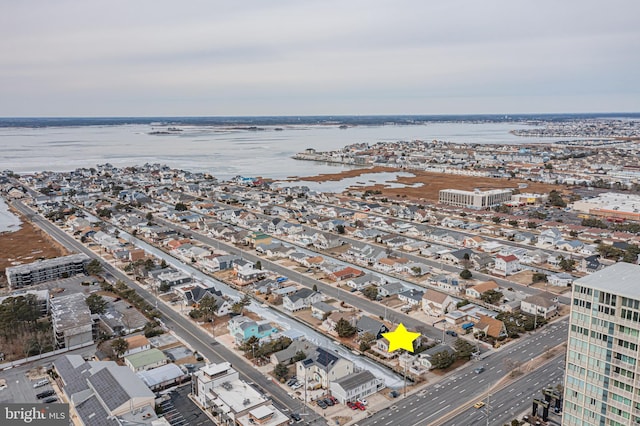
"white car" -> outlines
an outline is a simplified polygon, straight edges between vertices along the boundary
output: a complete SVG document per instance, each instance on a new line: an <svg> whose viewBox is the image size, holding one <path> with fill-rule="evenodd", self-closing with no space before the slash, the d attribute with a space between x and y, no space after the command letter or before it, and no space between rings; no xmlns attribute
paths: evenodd
<svg viewBox="0 0 640 426"><path fill-rule="evenodd" d="M302 387L303 385L300 383L298 382L294 384L291 387L291 389L295 389L294 390Z"/></svg>
<svg viewBox="0 0 640 426"><path fill-rule="evenodd" d="M366 406L368 405L368 401L366 399L362 399L358 401L363 405Z"/></svg>

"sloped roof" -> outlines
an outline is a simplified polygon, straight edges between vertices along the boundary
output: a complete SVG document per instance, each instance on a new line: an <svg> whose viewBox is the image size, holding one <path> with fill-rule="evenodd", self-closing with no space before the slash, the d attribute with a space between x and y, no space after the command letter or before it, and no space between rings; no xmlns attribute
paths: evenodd
<svg viewBox="0 0 640 426"><path fill-rule="evenodd" d="M366 384L376 380L376 376L375 376L368 370L362 370L362 371L355 373L350 374L334 381L334 383L338 385L347 392L350 390L355 389Z"/></svg>
<svg viewBox="0 0 640 426"><path fill-rule="evenodd" d="M87 379L90 383L99 399L103 401L107 408L112 411L124 404L132 398L153 398L154 394L147 387L136 375L132 374L129 368L121 366L105 367Z"/></svg>

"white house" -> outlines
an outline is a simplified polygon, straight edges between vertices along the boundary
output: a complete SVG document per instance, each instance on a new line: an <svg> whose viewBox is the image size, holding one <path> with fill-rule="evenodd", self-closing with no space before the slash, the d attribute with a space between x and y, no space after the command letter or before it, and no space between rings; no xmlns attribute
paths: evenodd
<svg viewBox="0 0 640 426"><path fill-rule="evenodd" d="M505 255L499 254L495 256L494 271L498 274L503 276L507 276L511 275L520 270L520 265L518 257L513 254Z"/></svg>
<svg viewBox="0 0 640 426"><path fill-rule="evenodd" d="M345 404L348 402L354 402L365 398L370 395L376 393L385 387L384 380L376 376L368 370L364 370L359 372L348 375L331 382L329 388L332 394L340 403Z"/></svg>
<svg viewBox="0 0 640 426"><path fill-rule="evenodd" d="M549 293L542 293L540 294L532 295L522 300L520 309L523 312L533 315L541 316L546 319L556 315L558 307L558 300L556 296Z"/></svg>
<svg viewBox="0 0 640 426"><path fill-rule="evenodd" d="M571 286L574 280L573 276L565 272L555 274L551 274L547 276L547 281L549 285L556 286L564 287Z"/></svg>
<svg viewBox="0 0 640 426"><path fill-rule="evenodd" d="M320 293L307 288L302 288L294 293L283 297L283 307L290 312L294 312L303 309L308 308L315 303L323 300L323 295Z"/></svg>
<svg viewBox="0 0 640 426"><path fill-rule="evenodd" d="M315 351L308 355L306 359L296 362L296 375L298 380L302 380L305 386L310 389L320 387L324 389L328 389L330 383L349 375L354 372L354 366L353 362L341 357L334 353L318 347Z"/></svg>
<svg viewBox="0 0 640 426"><path fill-rule="evenodd" d="M492 290L499 291L499 285L494 281L487 281L478 284L472 287L466 288L466 296L474 298L479 299L482 294L487 291Z"/></svg>
<svg viewBox="0 0 640 426"><path fill-rule="evenodd" d="M457 300L448 294L434 290L429 288L425 290L422 299L422 308L425 313L432 316L439 316L444 315L450 311L454 310L456 308Z"/></svg>

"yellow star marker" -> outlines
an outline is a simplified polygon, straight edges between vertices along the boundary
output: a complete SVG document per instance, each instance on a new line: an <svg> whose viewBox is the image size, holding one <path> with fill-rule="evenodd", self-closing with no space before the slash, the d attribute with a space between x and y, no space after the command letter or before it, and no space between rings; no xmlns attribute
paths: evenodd
<svg viewBox="0 0 640 426"><path fill-rule="evenodd" d="M401 322L393 332L382 333L382 336L386 338L389 342L389 347L388 352L392 352L398 349L404 349L409 352L413 352L414 348L412 343L419 337L420 333L414 332L409 332Z"/></svg>

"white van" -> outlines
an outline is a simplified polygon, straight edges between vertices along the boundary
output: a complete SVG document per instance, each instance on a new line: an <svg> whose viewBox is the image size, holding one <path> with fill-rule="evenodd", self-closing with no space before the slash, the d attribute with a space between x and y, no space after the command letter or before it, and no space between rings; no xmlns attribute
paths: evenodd
<svg viewBox="0 0 640 426"><path fill-rule="evenodd" d="M45 379L41 380L37 381L39 382L34 383L33 388L38 388L46 385L49 384L49 380L48 379Z"/></svg>

